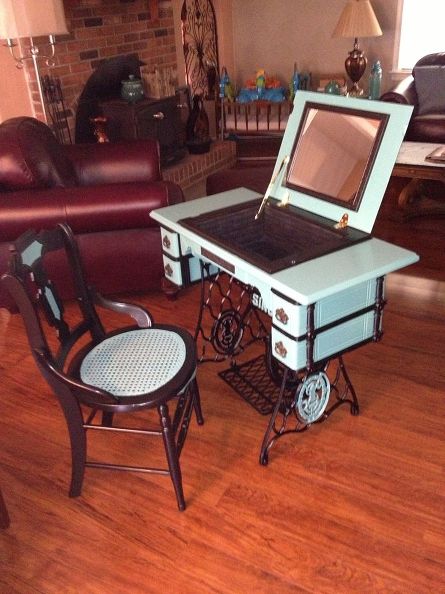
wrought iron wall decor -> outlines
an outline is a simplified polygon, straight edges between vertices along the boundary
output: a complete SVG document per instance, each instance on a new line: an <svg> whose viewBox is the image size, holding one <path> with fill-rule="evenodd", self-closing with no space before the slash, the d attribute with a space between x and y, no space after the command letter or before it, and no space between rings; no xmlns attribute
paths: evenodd
<svg viewBox="0 0 445 594"><path fill-rule="evenodd" d="M217 42L217 30L215 13L211 0L184 0L181 11L182 31L182 39L187 83L190 87L192 96L199 94L206 98L215 99L217 80L217 73L219 72Z"/></svg>

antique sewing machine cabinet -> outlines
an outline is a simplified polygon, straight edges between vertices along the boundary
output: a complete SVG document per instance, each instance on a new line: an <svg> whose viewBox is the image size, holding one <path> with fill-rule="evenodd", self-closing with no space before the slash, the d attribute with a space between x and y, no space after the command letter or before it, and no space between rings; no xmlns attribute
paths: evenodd
<svg viewBox="0 0 445 594"><path fill-rule="evenodd" d="M199 278L204 282L221 270L236 280L250 295L251 307L266 311L272 320L268 338L268 370L279 391L266 411L272 413L261 450L260 461L267 464L269 448L278 437L289 432L288 424L291 417L296 421L292 431L301 431L325 418L342 403L349 402L353 414L358 413L358 403L342 359L344 353L381 337L385 274L417 261L416 254L372 237L371 233L412 109L397 105L304 92L299 92L283 139L272 178L264 198L243 188L153 212L154 218L160 222L166 275L175 284L183 286ZM233 307L233 315L223 311L214 316L211 340L226 332L227 358L233 358L239 347L248 316ZM236 377L232 384L241 395L240 378L251 384L250 373L231 361ZM331 360L339 362L334 379L328 378L327 369ZM335 403L327 408L331 391L336 393Z"/></svg>

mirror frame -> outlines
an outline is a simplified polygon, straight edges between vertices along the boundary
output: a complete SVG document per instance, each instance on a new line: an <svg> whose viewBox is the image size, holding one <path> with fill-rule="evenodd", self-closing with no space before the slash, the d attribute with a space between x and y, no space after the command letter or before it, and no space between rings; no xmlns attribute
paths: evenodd
<svg viewBox="0 0 445 594"><path fill-rule="evenodd" d="M358 211L370 177L372 169L382 141L389 119L389 114L376 112L348 107L315 102L316 101L306 101L304 107L290 155L290 160L286 171L285 186L291 189L313 196L317 198L343 207L349 210ZM339 113L343 115L351 115L362 118L376 120L379 122L377 132L355 195L353 200L347 201L339 199L334 196L298 184L292 183L289 179L293 162L303 138L302 132L306 124L311 109L315 109L332 113Z"/></svg>

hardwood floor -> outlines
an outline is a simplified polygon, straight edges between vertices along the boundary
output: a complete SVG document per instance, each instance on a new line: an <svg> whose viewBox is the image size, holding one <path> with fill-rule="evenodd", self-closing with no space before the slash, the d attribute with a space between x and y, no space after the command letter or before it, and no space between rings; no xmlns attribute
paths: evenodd
<svg viewBox="0 0 445 594"><path fill-rule="evenodd" d="M271 451L269 467L258 465L258 451L267 420L230 390L217 375L217 364L202 365L199 375L205 423L201 428L193 420L181 459L187 511L179 513L169 478L87 469L82 497L68 498L70 456L66 428L59 407L37 371L28 351L20 319L0 309L0 364L3 382L0 403L0 486L11 518L10 528L0 531L0 593L137 593L160 592L179 594L224 593L435 593L445 592L445 382L444 363L445 265L445 219L424 218L403 223L392 221L394 195L389 192L374 234L419 252L421 262L388 278L383 341L353 351L344 358L361 404L361 414L354 418L343 406L327 421L302 434L283 437ZM156 320L174 322L194 330L200 289L195 286L170 303L159 293L131 298L150 308ZM153 441L153 449L139 439L92 435L90 454L137 463L148 456L161 459L162 446Z"/></svg>

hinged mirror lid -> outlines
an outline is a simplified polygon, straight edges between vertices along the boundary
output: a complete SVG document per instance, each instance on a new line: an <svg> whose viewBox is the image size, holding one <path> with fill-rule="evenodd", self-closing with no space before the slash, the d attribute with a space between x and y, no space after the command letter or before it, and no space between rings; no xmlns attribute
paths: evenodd
<svg viewBox="0 0 445 594"><path fill-rule="evenodd" d="M348 216L348 226L370 233L377 215L412 112L412 107L389 103L310 92L298 91L295 98L293 111L289 119L280 149L272 178L278 174L271 195L278 200L289 200L293 205L337 222ZM286 162L285 172L281 165Z"/></svg>

